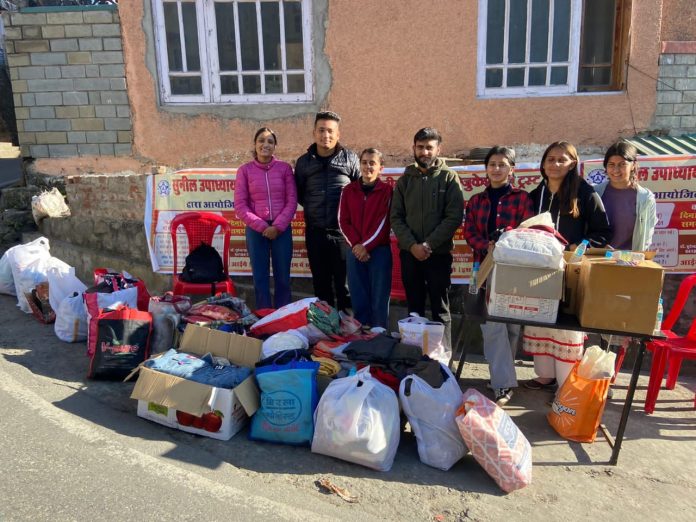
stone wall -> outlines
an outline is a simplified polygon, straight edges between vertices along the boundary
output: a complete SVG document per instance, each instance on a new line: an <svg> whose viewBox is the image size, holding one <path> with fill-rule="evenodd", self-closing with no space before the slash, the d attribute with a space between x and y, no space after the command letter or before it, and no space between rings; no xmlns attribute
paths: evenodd
<svg viewBox="0 0 696 522"><path fill-rule="evenodd" d="M673 135L696 132L696 41L694 42L662 42L662 53L659 60L659 80L657 86L657 103L653 128L662 130Z"/></svg>
<svg viewBox="0 0 696 522"><path fill-rule="evenodd" d="M119 17L117 7L94 10L64 8L56 12L3 13L6 33L6 49L13 91L19 141L23 155L37 158L103 155L131 155L133 139L130 108L128 101Z"/></svg>

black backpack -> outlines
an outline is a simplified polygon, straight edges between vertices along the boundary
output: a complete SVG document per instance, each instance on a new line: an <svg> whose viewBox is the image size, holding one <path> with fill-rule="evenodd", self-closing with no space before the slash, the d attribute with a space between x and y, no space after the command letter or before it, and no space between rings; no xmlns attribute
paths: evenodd
<svg viewBox="0 0 696 522"><path fill-rule="evenodd" d="M179 279L185 282L192 283L213 283L223 281L227 279L227 274L225 274L223 262L221 256L215 248L205 243L202 243L187 255L185 265Z"/></svg>

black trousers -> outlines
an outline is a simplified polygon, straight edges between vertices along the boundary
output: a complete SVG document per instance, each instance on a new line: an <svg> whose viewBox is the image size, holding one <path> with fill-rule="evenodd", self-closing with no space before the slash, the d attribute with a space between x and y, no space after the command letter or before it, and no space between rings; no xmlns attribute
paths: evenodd
<svg viewBox="0 0 696 522"><path fill-rule="evenodd" d="M351 302L346 281L346 256L347 244L339 230L311 227L307 227L305 231L305 241L310 268L312 274L315 296L340 310L351 308Z"/></svg>
<svg viewBox="0 0 696 522"><path fill-rule="evenodd" d="M418 261L410 252L401 250L400 254L402 277L409 313L417 313L421 316L426 316L425 312L426 298L429 298L432 320L442 322L445 327L445 336L444 341L447 348L451 348L451 318L448 292L451 285L451 276L453 259L451 254L433 254L424 261Z"/></svg>

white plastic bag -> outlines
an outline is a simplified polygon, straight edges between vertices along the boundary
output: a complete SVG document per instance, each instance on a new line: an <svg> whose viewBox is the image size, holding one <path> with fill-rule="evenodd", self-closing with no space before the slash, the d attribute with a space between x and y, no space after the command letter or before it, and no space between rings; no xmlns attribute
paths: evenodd
<svg viewBox="0 0 696 522"><path fill-rule="evenodd" d="M300 349L300 350L309 348L309 342L307 338L302 332L293 329L285 332L281 332L274 334L264 341L262 347L262 358L264 359L271 356L280 351L285 350Z"/></svg>
<svg viewBox="0 0 696 522"><path fill-rule="evenodd" d="M612 379L614 372L616 354L610 351L606 351L595 345L587 348L579 365L577 372L579 376L589 380L608 379Z"/></svg>
<svg viewBox="0 0 696 522"><path fill-rule="evenodd" d="M55 186L51 191L44 191L39 194L32 197L31 204L33 218L37 224L45 217L66 217L71 215L69 207L66 205L64 197Z"/></svg>
<svg viewBox="0 0 696 522"><path fill-rule="evenodd" d="M23 311L27 313L31 313L31 309L27 300L26 295L31 293L37 284L48 281L48 271L53 268L62 272L67 272L71 267L59 259L49 255L48 257L40 257L31 262L18 272L15 276L15 284L17 293L18 307Z"/></svg>
<svg viewBox="0 0 696 522"><path fill-rule="evenodd" d="M427 318L421 317L416 314L412 314L411 316L397 321L402 343L421 347L424 355L428 355L432 359L438 361L448 366L452 355L451 349L446 349L443 342L444 337L445 327L443 323L428 320Z"/></svg>
<svg viewBox="0 0 696 522"><path fill-rule="evenodd" d="M312 444L312 452L327 455L358 464L380 471L388 471L392 466L399 442L400 432L399 407L398 400L394 391L370 376L369 366L362 369L352 376L335 380L331 382L322 396L315 412L315 429Z"/></svg>
<svg viewBox="0 0 696 522"><path fill-rule="evenodd" d="M87 315L82 300L82 295L77 293L74 295L65 297L59 304L58 308L55 309L56 317L54 328L55 333L60 340L71 343L85 341L87 337Z"/></svg>
<svg viewBox="0 0 696 522"><path fill-rule="evenodd" d="M28 243L16 246L9 249L4 256L9 263L10 267L14 291L6 293L18 296L18 306L20 299L20 294L27 307L26 300L18 287L18 278L23 269L38 259L50 257L50 248L48 238L41 237Z"/></svg>
<svg viewBox="0 0 696 522"><path fill-rule="evenodd" d="M518 228L503 232L496 243L493 252L493 259L498 263L553 269L561 269L565 266L563 258L564 245L551 233L543 230L526 228Z"/></svg>
<svg viewBox="0 0 696 522"><path fill-rule="evenodd" d="M0 294L16 295L13 275L8 253L6 251L0 259Z"/></svg>
<svg viewBox="0 0 696 522"><path fill-rule="evenodd" d="M456 380L446 365L440 364L447 377L440 388L434 388L417 375L409 375L401 381L399 391L400 402L416 437L420 461L425 464L446 471L465 455L467 451L455 420L457 411L463 401L463 395Z"/></svg>
<svg viewBox="0 0 696 522"><path fill-rule="evenodd" d="M86 290L87 286L75 276L75 267L68 266L66 271L57 266L51 266L47 272L47 278L49 285L49 301L54 311L57 311L61 303L66 297L71 296L75 293L81 294Z"/></svg>

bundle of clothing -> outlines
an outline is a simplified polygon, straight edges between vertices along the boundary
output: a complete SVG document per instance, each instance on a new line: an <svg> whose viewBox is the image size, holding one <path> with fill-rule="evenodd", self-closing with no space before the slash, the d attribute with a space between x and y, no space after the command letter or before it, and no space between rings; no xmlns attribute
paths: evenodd
<svg viewBox="0 0 696 522"><path fill-rule="evenodd" d="M145 361L144 365L151 369L215 387L231 389L242 383L251 373L251 369L234 365L224 358L207 354L201 357L193 354L170 349L159 357Z"/></svg>

